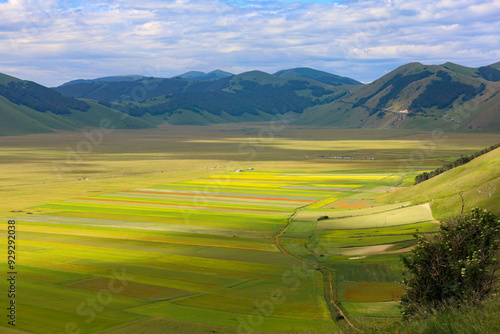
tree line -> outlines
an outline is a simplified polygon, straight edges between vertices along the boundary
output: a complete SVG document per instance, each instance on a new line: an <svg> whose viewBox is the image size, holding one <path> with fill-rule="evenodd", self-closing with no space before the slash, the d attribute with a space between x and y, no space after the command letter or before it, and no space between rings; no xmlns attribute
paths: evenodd
<svg viewBox="0 0 500 334"><path fill-rule="evenodd" d="M415 185L441 174L456 167L461 166L480 156L493 150L500 147L500 142L498 144L491 146L473 154L467 156L463 156L453 162L444 165L430 172L424 172L416 176L414 184Z"/></svg>

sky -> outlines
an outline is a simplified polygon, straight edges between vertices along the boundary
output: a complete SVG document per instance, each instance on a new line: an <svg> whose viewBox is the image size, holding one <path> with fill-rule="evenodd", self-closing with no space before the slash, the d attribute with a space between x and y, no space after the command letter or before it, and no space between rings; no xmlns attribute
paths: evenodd
<svg viewBox="0 0 500 334"><path fill-rule="evenodd" d="M53 87L74 79L86 79L115 75L136 74L159 77L170 77L194 70L206 72L219 69L238 74L250 70L258 70L273 73L279 70L297 67L309 67L352 78L367 83L406 63L442 64L448 61L471 67L479 67L500 61L500 0L277 0L112 0L81 1L63 0L0 0L0 72Z"/></svg>

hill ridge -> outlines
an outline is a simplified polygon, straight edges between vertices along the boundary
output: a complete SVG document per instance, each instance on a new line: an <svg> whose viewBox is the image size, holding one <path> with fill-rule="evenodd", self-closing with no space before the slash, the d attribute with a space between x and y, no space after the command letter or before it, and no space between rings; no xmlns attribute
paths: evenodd
<svg viewBox="0 0 500 334"><path fill-rule="evenodd" d="M287 114L293 124L305 126L331 126L343 128L385 128L420 129L439 128L449 131L479 131L500 132L500 69L500 62L476 68L467 67L449 62L439 65L427 65L417 62L402 65L371 83L364 85L352 79L305 67L292 68L271 74L258 70L244 72L236 75L219 70L209 72L186 72L187 77L157 78L132 75L91 79L64 84L51 90L40 85L5 75L0 75L0 95L17 105L24 105L41 112L72 115L78 110L83 113L89 104L83 99L96 101L109 109L126 113L136 120L150 124L193 124L202 125L227 122L266 121L279 114ZM26 113L26 109L3 105L8 110L18 109L17 113ZM204 80L195 79L203 73Z"/></svg>

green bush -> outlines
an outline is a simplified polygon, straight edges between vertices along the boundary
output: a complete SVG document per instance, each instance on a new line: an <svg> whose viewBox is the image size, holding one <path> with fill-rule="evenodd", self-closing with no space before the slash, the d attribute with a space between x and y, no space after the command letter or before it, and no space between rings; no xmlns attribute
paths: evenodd
<svg viewBox="0 0 500 334"><path fill-rule="evenodd" d="M416 314L429 314L443 306L451 304L459 306L463 302L478 303L493 293L497 287L498 279L494 272L498 269L499 261L494 257L499 247L500 235L500 222L497 216L484 210L475 208L468 214L453 218L446 222L442 223L440 231L431 235L415 235L418 241L417 245L410 254L401 256L403 263L407 270L403 282L405 293L401 300L403 318L407 319Z"/></svg>

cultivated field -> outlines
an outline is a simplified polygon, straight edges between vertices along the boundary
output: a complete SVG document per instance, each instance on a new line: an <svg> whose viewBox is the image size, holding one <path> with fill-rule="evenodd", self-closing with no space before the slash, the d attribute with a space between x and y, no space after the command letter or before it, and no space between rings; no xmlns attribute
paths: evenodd
<svg viewBox="0 0 500 334"><path fill-rule="evenodd" d="M22 285L23 297L19 297L19 308L30 314L31 322L18 326L25 330L44 334L53 329L54 323L45 319L54 319L56 310L65 310L56 317L62 324L74 322L87 334L111 327L151 317L159 317L203 324L208 328L213 325L267 331L315 330L334 329L323 295L324 290L321 274L313 269L305 269L297 285L294 276L286 277L300 262L285 256L274 246L272 236L283 228L294 208L313 203L329 194L319 187L315 190L300 190L295 188L328 181L328 176L255 171L245 171L127 191L50 203L34 208L38 214L18 219L18 223L22 228L23 261L18 270L23 273ZM102 312L94 319L81 317L92 309L85 304L88 299L99 298L99 292L109 290L115 274L125 273L124 285L120 292L103 298ZM260 311L266 318L255 316ZM273 187L263 181L272 181Z"/></svg>
<svg viewBox="0 0 500 334"><path fill-rule="evenodd" d="M68 158L68 147L77 147L83 137L70 133L0 138L2 174L0 181L0 215L16 219L18 228L18 317L16 329L31 333L64 333L78 330L82 333L208 333L333 332L345 323L331 320L341 312L352 321L361 316L385 318L398 316L396 301L400 295L401 266L398 255L413 245L412 233L434 231L437 225L428 204L386 203L385 196L400 187L410 185L415 172L401 166L411 154L430 144L431 134L399 131L390 139L384 131L286 128L272 133L277 140L259 138L259 126L249 124L244 126L168 127L158 130L111 133L89 152ZM449 134L446 144L426 151L422 160L412 162L416 169L429 169L464 153L470 153L497 139L492 135L471 135L466 141L462 135ZM352 159L334 159L341 155Z"/></svg>

